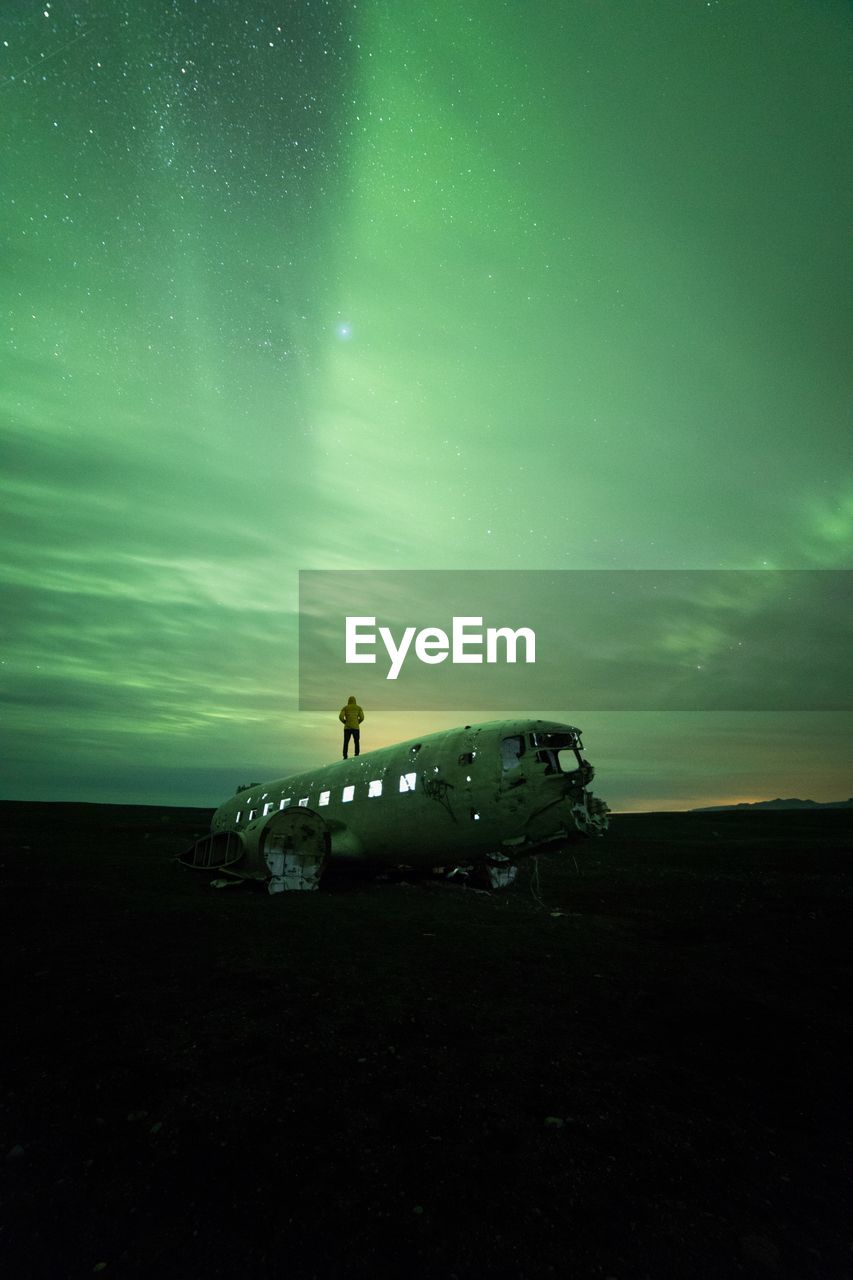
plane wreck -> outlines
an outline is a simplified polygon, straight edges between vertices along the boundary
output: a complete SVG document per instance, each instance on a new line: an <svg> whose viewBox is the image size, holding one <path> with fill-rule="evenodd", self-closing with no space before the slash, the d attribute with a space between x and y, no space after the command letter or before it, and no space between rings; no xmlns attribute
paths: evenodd
<svg viewBox="0 0 853 1280"><path fill-rule="evenodd" d="M540 720L506 720L448 730L379 749L292 776L244 787L214 812L210 832L177 858L183 865L234 879L266 880L270 892L317 889L328 859L430 870L437 864L464 865L478 869L492 888L506 887L515 878L516 864L527 856L605 833L608 822L608 806L588 789L595 771L584 755L579 728Z"/></svg>

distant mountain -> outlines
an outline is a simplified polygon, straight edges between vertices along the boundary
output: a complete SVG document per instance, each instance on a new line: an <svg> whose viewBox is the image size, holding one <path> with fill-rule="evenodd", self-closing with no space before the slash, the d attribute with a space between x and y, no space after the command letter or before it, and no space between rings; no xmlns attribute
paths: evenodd
<svg viewBox="0 0 853 1280"><path fill-rule="evenodd" d="M808 799L791 798L785 799L777 799L752 803L746 802L730 805L709 806L691 810L691 812L714 812L742 810L763 810L848 809L853 808L853 798L842 801L821 803Z"/></svg>

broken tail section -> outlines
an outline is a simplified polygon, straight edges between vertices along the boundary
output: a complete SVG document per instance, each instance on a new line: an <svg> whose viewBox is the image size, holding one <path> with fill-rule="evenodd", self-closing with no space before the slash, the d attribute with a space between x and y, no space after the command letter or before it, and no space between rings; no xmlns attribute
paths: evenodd
<svg viewBox="0 0 853 1280"><path fill-rule="evenodd" d="M256 820L241 833L230 830L211 833L198 840L175 860L191 869L220 872L235 879L267 881L269 894L291 890L311 891L318 888L330 851L330 835L326 822L315 812L302 806Z"/></svg>

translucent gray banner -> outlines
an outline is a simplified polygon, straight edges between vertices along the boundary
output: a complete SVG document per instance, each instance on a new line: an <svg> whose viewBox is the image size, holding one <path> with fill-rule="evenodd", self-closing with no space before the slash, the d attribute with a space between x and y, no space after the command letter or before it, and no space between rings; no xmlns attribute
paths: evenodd
<svg viewBox="0 0 853 1280"><path fill-rule="evenodd" d="M326 710L353 693L373 710L548 710L835 710L851 708L851 571L821 570L701 571L662 570L470 571L300 571L299 656L299 707L304 710Z"/></svg>

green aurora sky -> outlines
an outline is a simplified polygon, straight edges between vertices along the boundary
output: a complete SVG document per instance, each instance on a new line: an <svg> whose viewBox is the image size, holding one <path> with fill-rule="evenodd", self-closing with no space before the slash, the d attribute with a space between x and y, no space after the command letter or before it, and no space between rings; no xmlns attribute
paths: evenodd
<svg viewBox="0 0 853 1280"><path fill-rule="evenodd" d="M848 565L853 503L849 463L851 16L841 0L356 0L7 1L0 18L4 293L12 327L0 384L3 460L3 794L6 798L216 805L240 783L318 764L339 755L338 707L358 687L329 690L329 715L296 711L298 569L839 568ZM600 792L615 809L673 807L798 794L825 801L850 796L850 720L843 712L607 713L581 720ZM466 721L469 714L376 713L366 706L365 749ZM517 709L574 723L571 705Z"/></svg>

